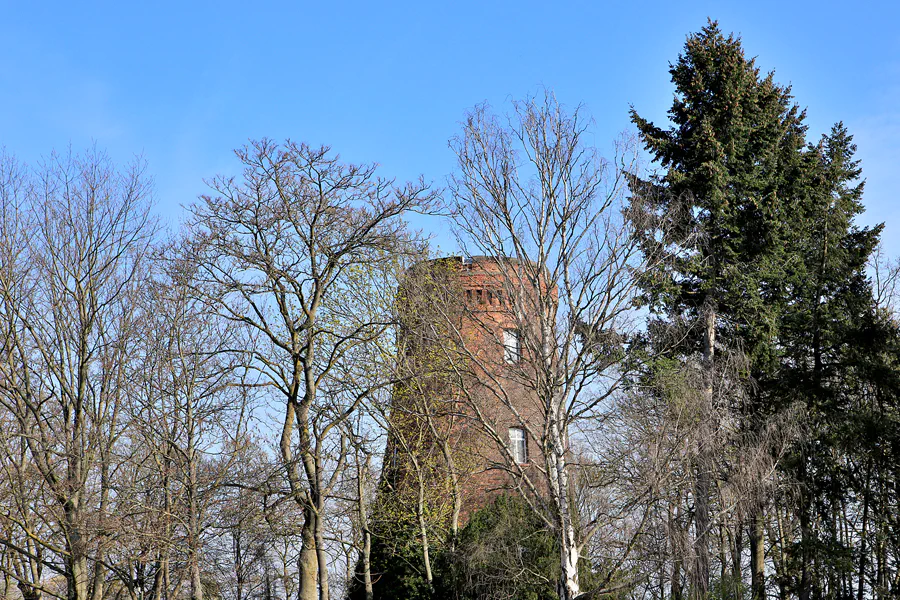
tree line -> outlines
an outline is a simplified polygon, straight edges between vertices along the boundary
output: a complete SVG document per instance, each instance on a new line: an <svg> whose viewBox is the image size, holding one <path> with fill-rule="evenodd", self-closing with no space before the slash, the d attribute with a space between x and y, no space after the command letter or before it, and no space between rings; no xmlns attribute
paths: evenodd
<svg viewBox="0 0 900 600"><path fill-rule="evenodd" d="M746 57L739 40L712 23L690 36L670 71L675 90L667 124L656 125L631 108L635 135L622 137L607 160L589 143L590 123L581 106L569 112L549 91L514 103L506 117L481 104L470 111L450 144L458 163L443 191L420 181L401 184L379 175L374 165L345 164L327 147L259 139L235 151L243 172L211 179L177 232L163 231L154 218L150 180L141 161L120 168L99 150L53 154L31 167L4 152L0 162L0 594L5 598L87 600L414 598L890 599L900 592L900 411L900 265L879 250L883 226L861 227L864 183L852 136L841 122L814 141L790 92ZM499 287L490 298L516 326L516 360L483 349L497 328L465 304L450 272L416 267L432 257L426 236L409 228L408 218L419 213L443 214L467 255L494 257ZM497 447L510 490L480 511L463 514L471 456L453 441L466 428ZM537 460L525 467L509 444L506 428L511 417ZM535 397L540 420L519 412L514 389ZM401 463L403 485L384 475ZM466 310L478 337L458 325Z"/></svg>

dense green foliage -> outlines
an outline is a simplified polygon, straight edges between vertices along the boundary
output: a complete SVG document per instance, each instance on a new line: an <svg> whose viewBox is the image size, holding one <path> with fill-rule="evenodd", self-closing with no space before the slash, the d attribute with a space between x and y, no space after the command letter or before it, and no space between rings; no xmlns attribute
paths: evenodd
<svg viewBox="0 0 900 600"><path fill-rule="evenodd" d="M492 504L474 513L462 532L451 561L452 577L461 599L476 600L515 598L526 600L548 600L556 596L556 585L560 571L557 547L553 537L533 511L523 500L502 495Z"/></svg>
<svg viewBox="0 0 900 600"><path fill-rule="evenodd" d="M805 597L832 597L869 587L884 588L884 576L876 573L871 562L872 540L890 535L892 515L896 513L896 496L888 491L896 484L895 453L890 450L897 426L898 393L896 364L897 326L875 304L866 270L882 228L858 228L852 220L863 211L861 174L852 139L841 123L814 149L817 188L804 216L808 227L798 249L803 259L792 282L793 304L783 313L781 339L785 355L777 382L773 382L771 393L783 403L798 402L806 411L805 429L784 466L800 484L794 501L802 533L793 553L794 568L786 584Z"/></svg>
<svg viewBox="0 0 900 600"><path fill-rule="evenodd" d="M724 316L717 321L717 334L731 340L738 336L757 364L770 358L776 311L785 291L780 285L790 254L803 181L804 114L791 102L790 90L775 83L771 74L761 79L758 67L744 56L739 40L724 36L714 24L688 39L684 53L670 70L677 94L670 111L673 127L663 130L631 111L645 147L664 170L662 174L645 181L635 180L633 187L639 208L653 215L641 233L650 240L664 235L671 253L663 268L650 271L647 292L653 311L673 324L680 319L697 320L704 310L713 310ZM700 345L696 334L687 337L681 351L697 350Z"/></svg>
<svg viewBox="0 0 900 600"><path fill-rule="evenodd" d="M700 421L711 421L728 410L746 437L762 437L763 429L780 420L796 420L796 431L787 447L770 449L778 469L777 485L757 486L758 500L713 524L698 520L698 507L714 501L708 485L695 485L687 499L696 529L717 528L721 539L742 539L744 530L771 541L752 564L755 598L765 594L764 561L770 560L781 597L838 598L886 593L896 554L897 417L898 413L897 323L875 304L867 269L882 228L859 228L853 221L863 210L861 172L850 133L840 123L816 145L807 143L803 112L793 105L789 89L778 85L745 57L739 38L724 35L714 22L687 40L685 50L670 70L676 89L669 129L660 128L631 111L644 145L662 169L660 175L632 181L633 205L647 243L664 238L671 255L645 278L646 299L654 318L650 329L653 346L687 363L702 353L706 372L721 378L743 377L745 393L737 398L714 397ZM728 466L728 456L707 457L698 449L694 478L716 476L728 483L741 469ZM740 352L746 359L744 373L723 375L713 355ZM687 565L694 589L708 585L709 575ZM741 574L739 546L727 567ZM670 578L680 579L682 565L675 556ZM681 582L669 582L673 597L681 593ZM708 553L709 543L702 539L694 545ZM724 551L720 557L723 575L726 571Z"/></svg>
<svg viewBox="0 0 900 600"><path fill-rule="evenodd" d="M556 597L556 587L560 569L557 549L553 537L528 505L521 499L510 496L500 496L491 504L473 513L454 544L449 539L435 540L431 552L434 575L433 587L429 587L425 578L421 543L416 539L413 524L397 522L378 532L372 554L373 587L376 598L487 600L501 599L546 600ZM363 598L363 591L357 580L351 591L350 598Z"/></svg>

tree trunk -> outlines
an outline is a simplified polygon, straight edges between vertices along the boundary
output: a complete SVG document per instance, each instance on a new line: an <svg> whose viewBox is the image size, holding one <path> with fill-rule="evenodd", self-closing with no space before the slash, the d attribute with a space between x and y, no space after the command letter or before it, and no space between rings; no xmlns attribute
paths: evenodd
<svg viewBox="0 0 900 600"><path fill-rule="evenodd" d="M579 555L575 540L575 535L574 528L570 524L566 529L564 533L564 538L567 542L561 547L562 571L562 575L560 585L560 600L573 600L580 594L580 585L578 575L578 561Z"/></svg>
<svg viewBox="0 0 900 600"><path fill-rule="evenodd" d="M566 462L564 426L559 417L561 412L556 405L551 412L551 449L548 468L551 498L556 513L561 571L558 592L560 600L572 600L580 594L580 585L578 573L579 550L576 542L573 511L570 502L567 466ZM562 402L562 398L554 398L554 404Z"/></svg>
<svg viewBox="0 0 900 600"><path fill-rule="evenodd" d="M103 600L105 592L105 581L106 569L101 561L105 559L105 542L102 532L98 537L100 538L97 547L96 559L94 562L94 572L90 592L90 596L91 600ZM103 494L106 495L106 490Z"/></svg>
<svg viewBox="0 0 900 600"><path fill-rule="evenodd" d="M734 529L734 535L732 553L732 576L737 587L742 583L742 561L743 539L743 526L739 520L737 525Z"/></svg>
<svg viewBox="0 0 900 600"><path fill-rule="evenodd" d="M696 477L694 489L695 513L695 536L694 545L696 556L696 566L694 574L694 599L703 600L708 596L710 572L709 531L710 526L709 509L709 492L710 484L705 465L702 459Z"/></svg>
<svg viewBox="0 0 900 600"><path fill-rule="evenodd" d="M697 470L694 484L695 518L695 543L696 566L694 574L694 597L700 600L708 598L710 574L709 536L711 525L709 514L710 478L710 462L706 445L707 438L709 434L714 397L713 383L715 375L716 307L711 297L707 297L703 306L704 331L703 346L703 363L705 379L700 417L701 421L697 447Z"/></svg>
<svg viewBox="0 0 900 600"><path fill-rule="evenodd" d="M197 472L197 459L192 440L188 452L189 467L188 505L190 513L188 525L190 530L189 539L190 585L190 600L204 600L204 593L201 579L200 560L201 545L200 536L200 527L199 504L197 496L198 489Z"/></svg>
<svg viewBox="0 0 900 600"><path fill-rule="evenodd" d="M677 506L669 505L669 534L671 546L672 558L672 572L670 584L670 600L682 600L681 578L682 560L682 549L680 527L677 522Z"/></svg>
<svg viewBox="0 0 900 600"><path fill-rule="evenodd" d="M445 436L441 441L441 447L447 470L449 480L451 487L452 509L450 521L450 550L453 551L457 540L459 527L459 522L462 506L462 497L460 489L459 476L448 439ZM433 434L437 437L437 431L429 415L429 422Z"/></svg>
<svg viewBox="0 0 900 600"><path fill-rule="evenodd" d="M723 584L726 582L728 574L727 572L728 562L727 558L728 552L728 542L726 538L730 539L730 535L726 536L727 526L723 524L718 527L719 539L719 546L720 580Z"/></svg>
<svg viewBox="0 0 900 600"><path fill-rule="evenodd" d="M294 498L303 511L304 519L301 528L301 547L298 558L298 585L297 596L298 600L317 600L317 582L319 570L316 543L316 516L312 499L308 492L304 493L301 488L301 480L297 462L294 458L292 446L292 436L295 422L299 430L303 462L308 481L315 481L315 467L310 457L309 431L305 428L308 422L308 407L298 404L296 394L299 378L295 377L291 396L287 400L280 445L281 457ZM302 373L303 369L299 362L295 360L294 373Z"/></svg>
<svg viewBox="0 0 900 600"><path fill-rule="evenodd" d="M166 600L165 581L164 574L165 564L162 555L162 551L158 551L155 563L155 571L154 578L149 596L150 600Z"/></svg>
<svg viewBox="0 0 900 600"><path fill-rule="evenodd" d="M191 559L191 581L190 585L191 593L191 600L203 600L203 588L200 574L199 561L195 552Z"/></svg>
<svg viewBox="0 0 900 600"><path fill-rule="evenodd" d="M672 600L682 600L681 577L681 557L673 559L672 576L670 584L671 590L670 596Z"/></svg>
<svg viewBox="0 0 900 600"><path fill-rule="evenodd" d="M418 491L416 507L416 512L420 533L426 581L430 590L432 588L433 578L430 556L429 539L427 529L427 524L425 518L425 488L426 484L420 466L416 462L415 467L417 471L418 481Z"/></svg>
<svg viewBox="0 0 900 600"><path fill-rule="evenodd" d="M81 533L81 516L79 508L79 500L75 498L67 501L64 506L66 529L67 548L69 555L66 559L67 600L88 600L88 582L89 578L87 558L85 550L85 542Z"/></svg>
<svg viewBox="0 0 900 600"><path fill-rule="evenodd" d="M77 558L70 558L67 571L67 600L86 600L88 597L88 573L87 558L82 555Z"/></svg>
<svg viewBox="0 0 900 600"><path fill-rule="evenodd" d="M93 580L90 591L91 600L103 600L105 593L105 578L106 568L99 562L95 562L94 569ZM98 553L98 559L103 559L103 552L101 549Z"/></svg>
<svg viewBox="0 0 900 600"><path fill-rule="evenodd" d="M865 580L867 549L867 540L871 482L871 476L872 464L870 459L867 466L866 481L863 502L863 511L860 538L860 552L857 596L858 600L864 600Z"/></svg>
<svg viewBox="0 0 900 600"><path fill-rule="evenodd" d="M364 465L361 465L357 455L357 502L359 526L363 538L362 543L361 558L365 600L373 600L374 596L371 572L371 534L369 528L365 482L369 469L370 460L367 455Z"/></svg>
<svg viewBox="0 0 900 600"><path fill-rule="evenodd" d="M811 582L810 571L811 565L809 548L812 542L811 535L809 508L809 494L805 489L801 491L800 498L799 516L801 539L800 555L801 561L801 570L798 594L800 600L810 600L811 594ZM801 486L805 486L805 469L801 464ZM800 459L805 461L805 456Z"/></svg>
<svg viewBox="0 0 900 600"><path fill-rule="evenodd" d="M325 512L324 499L320 498L317 502L314 528L319 590L319 600L329 600L330 596L328 570L328 563L324 540L324 516Z"/></svg>
<svg viewBox="0 0 900 600"><path fill-rule="evenodd" d="M243 556L242 535L239 524L237 529L233 532L233 543L235 580L236 584L235 589L235 600L243 600L244 579Z"/></svg>
<svg viewBox="0 0 900 600"><path fill-rule="evenodd" d="M764 575L765 561L764 548L765 544L764 537L765 532L764 525L763 511L761 507L757 506L753 510L750 520L751 578L751 598L754 600L765 600L766 596Z"/></svg>
<svg viewBox="0 0 900 600"><path fill-rule="evenodd" d="M314 517L312 507L304 507L304 522L301 529L301 540L302 544L298 561L298 600L317 600L317 586L318 562L315 544Z"/></svg>
<svg viewBox="0 0 900 600"><path fill-rule="evenodd" d="M22 600L41 600L42 596L41 590L34 587L23 582L19 582L17 586L22 596ZM5 598L11 597L4 593ZM9 588L7 580L5 587Z"/></svg>
<svg viewBox="0 0 900 600"><path fill-rule="evenodd" d="M371 536L368 530L364 531L363 556L363 568L364 582L365 600L373 600L374 596L372 579L371 574Z"/></svg>

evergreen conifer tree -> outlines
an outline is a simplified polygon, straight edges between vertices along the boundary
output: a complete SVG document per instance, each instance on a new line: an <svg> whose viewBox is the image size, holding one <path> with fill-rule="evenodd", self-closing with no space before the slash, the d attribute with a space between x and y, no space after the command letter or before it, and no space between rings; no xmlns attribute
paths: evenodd
<svg viewBox="0 0 900 600"><path fill-rule="evenodd" d="M853 571L865 571L865 556L859 553L867 532L851 537L845 532L849 521L875 513L865 506L870 497L871 462L867 457L878 437L872 438L873 390L884 386L884 374L874 370L893 334L878 318L866 269L883 227L859 228L853 221L863 211L861 171L852 138L841 122L809 152L811 184L801 211L802 234L797 237L789 287L792 300L781 313L779 341L783 356L777 375L767 386L778 404L795 403L803 407L804 431L784 466L798 484L793 507L799 523L800 539L788 552L792 559L792 569L784 575L801 599L853 596L853 586L865 587L860 578L854 584Z"/></svg>
<svg viewBox="0 0 900 600"><path fill-rule="evenodd" d="M784 299L784 271L791 258L791 242L797 231L798 200L803 194L806 166L804 113L793 104L790 89L774 83L772 74L762 77L753 60L746 57L739 39L724 35L713 21L689 38L682 53L670 72L677 91L669 113L673 126L663 130L632 111L631 116L648 151L665 172L647 180L633 180L634 211L644 211L645 235L649 244L665 231L671 255L666 268L647 275L647 299L658 320L653 329L658 332L686 324L688 328L674 337L680 341L674 353L686 356L699 354L705 381L706 412L701 415L701 427L712 427L713 397L717 348L738 347L749 357L753 371L772 370L778 361L777 334L778 315ZM709 537L713 525L708 511L716 459L702 444L696 450L693 506L696 562L690 584L696 597L706 598L710 579ZM763 586L760 560L753 564L754 595L759 597ZM750 531L755 557L762 558L760 528ZM701 432L700 440L710 438Z"/></svg>
<svg viewBox="0 0 900 600"><path fill-rule="evenodd" d="M817 145L807 145L804 113L793 104L790 88L776 85L771 74L763 77L734 36L725 36L713 21L690 38L670 72L677 91L669 113L673 126L662 129L631 111L644 145L664 171L652 178L632 180L633 210L642 220L648 245L664 234L671 254L664 266L646 275L646 299L655 319L650 329L658 339L678 340L670 354L686 362L697 356L704 372L708 412L699 426L713 428L714 394L717 352L737 347L748 357L751 401L735 408L747 432L790 407L799 407L804 427L780 469L795 491L784 495L774 511L786 515L776 578L783 593L795 592L800 598L865 598L867 589L884 594L892 564L886 547L896 526L888 512L896 509L898 372L898 326L876 308L866 267L882 228L859 228L853 221L863 210L861 173L850 134L840 123ZM696 598L706 597L709 587L709 504L714 474L724 458L713 456L701 444L696 453L692 513L696 562L690 584ZM749 514L752 597L765 598L765 514L760 503Z"/></svg>

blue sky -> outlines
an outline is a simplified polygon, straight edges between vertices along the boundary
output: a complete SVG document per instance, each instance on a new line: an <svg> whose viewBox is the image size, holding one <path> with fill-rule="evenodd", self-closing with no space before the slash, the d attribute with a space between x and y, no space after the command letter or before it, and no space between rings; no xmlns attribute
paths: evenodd
<svg viewBox="0 0 900 600"><path fill-rule="evenodd" d="M659 2L394 2L108 2L0 2L0 144L29 163L55 148L83 148L94 142L121 163L140 153L149 163L161 218L175 225L184 206L206 190L202 179L237 172L231 150L252 138L266 137L329 144L347 161L380 163L382 175L406 179L423 175L440 186L454 165L446 140L456 133L465 111L482 100L501 108L507 100L550 87L566 105L583 104L595 120L595 143L603 149L629 125L627 113L630 104L655 121L664 122L672 91L667 70L689 34L703 26L708 16L719 20L723 29L741 34L746 48L764 70L775 70L777 81L792 84L798 104L808 108L811 134L816 137L841 119L855 136L867 181L865 223L886 222L885 246L892 255L900 256L900 208L892 184L900 157L900 3L878 2ZM449 251L448 237L440 235L437 241Z"/></svg>

